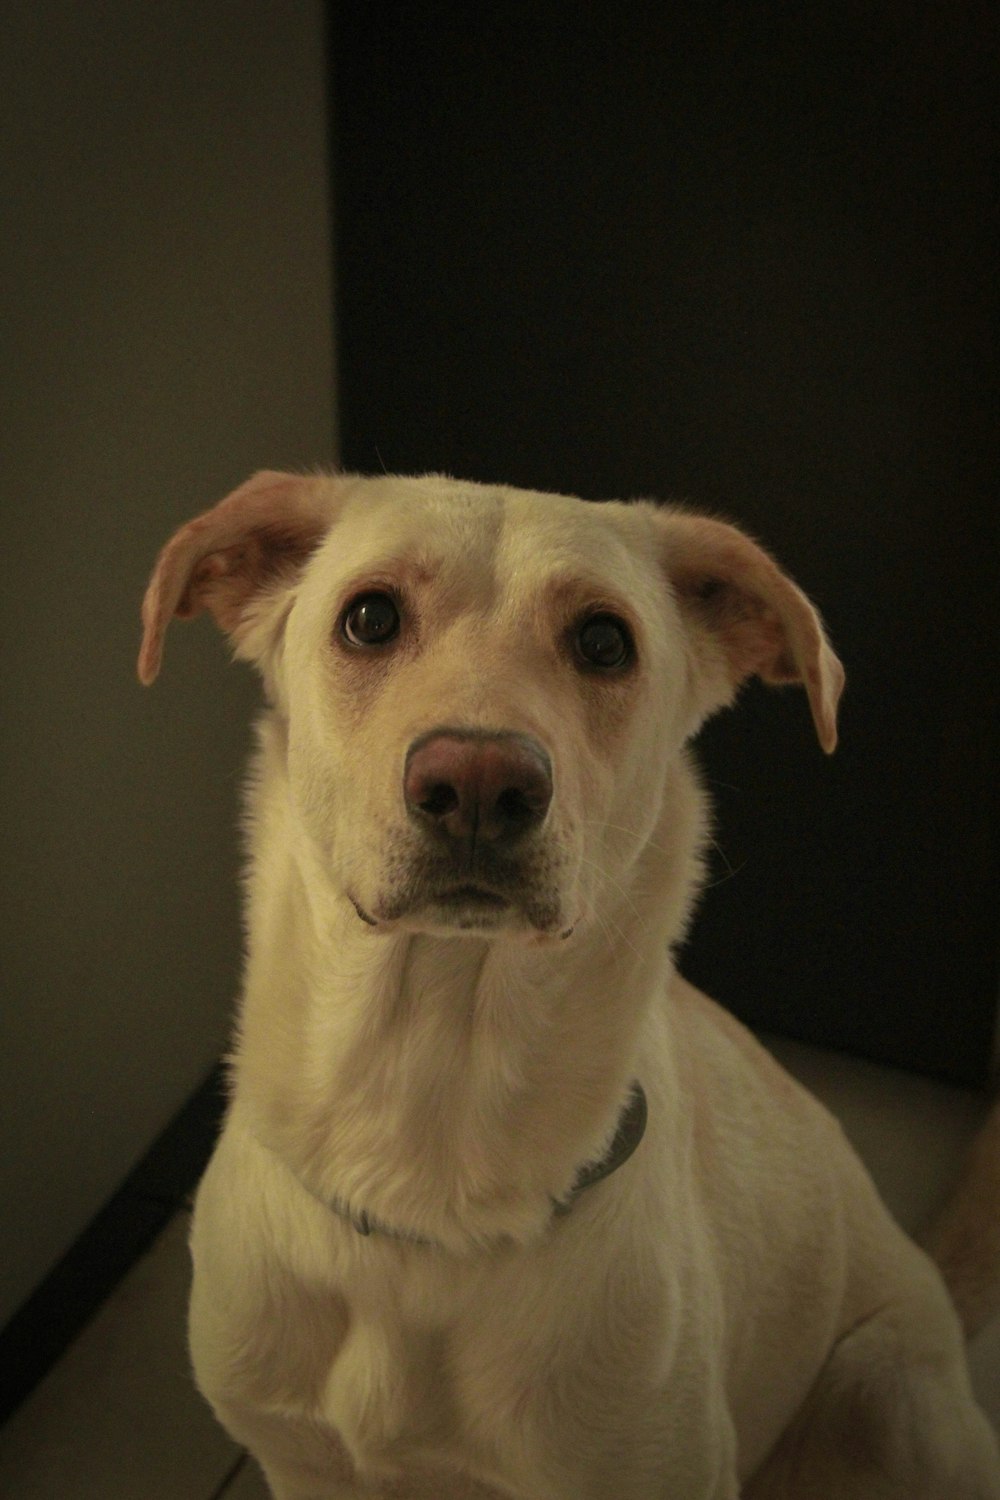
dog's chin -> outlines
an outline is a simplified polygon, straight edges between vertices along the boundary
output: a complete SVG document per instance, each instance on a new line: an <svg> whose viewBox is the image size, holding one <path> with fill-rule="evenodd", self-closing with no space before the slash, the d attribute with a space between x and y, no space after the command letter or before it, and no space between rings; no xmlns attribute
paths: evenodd
<svg viewBox="0 0 1000 1500"><path fill-rule="evenodd" d="M373 929L436 936L507 938L526 940L562 939L570 936L575 924L565 921L557 904L535 900L523 901L474 884L465 884L428 892L413 892L405 898L372 903L370 910L351 896L351 902L360 920Z"/></svg>
<svg viewBox="0 0 1000 1500"><path fill-rule="evenodd" d="M523 932L530 926L524 913L508 900L489 892L460 888L432 897L423 905L402 916L399 925L410 931L437 935L490 936Z"/></svg>

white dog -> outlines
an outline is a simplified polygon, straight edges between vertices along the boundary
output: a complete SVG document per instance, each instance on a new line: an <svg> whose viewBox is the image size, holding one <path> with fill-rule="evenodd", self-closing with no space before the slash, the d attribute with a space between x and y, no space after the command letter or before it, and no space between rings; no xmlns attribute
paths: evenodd
<svg viewBox="0 0 1000 1500"><path fill-rule="evenodd" d="M366 1495L449 1500L998 1500L1000 1460L992 1431L970 1394L960 1323L938 1270L894 1225L834 1122L733 1020L678 976L672 960L698 890L708 814L687 742L748 676L804 684L821 746L832 752L843 673L809 601L764 552L732 526L650 503L602 504L454 480L260 474L178 533L161 553L145 602L140 678L156 677L168 620L207 608L264 678L268 700L250 784L248 953L227 1123L196 1201L191 1339L197 1380L227 1429L260 1460L276 1500L337 1500ZM996 1125L939 1245L970 1328L994 1306L1000 1279Z"/></svg>

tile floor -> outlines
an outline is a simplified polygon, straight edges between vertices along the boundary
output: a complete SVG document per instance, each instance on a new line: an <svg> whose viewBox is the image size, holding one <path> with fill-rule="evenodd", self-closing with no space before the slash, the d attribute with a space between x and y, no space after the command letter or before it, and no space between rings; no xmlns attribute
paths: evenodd
<svg viewBox="0 0 1000 1500"><path fill-rule="evenodd" d="M257 1470L221 1432L190 1384L184 1344L184 1309L187 1288L186 1215L179 1213L38 1388L0 1432L0 1495L7 1500L266 1500L267 1491ZM783 1062L837 1112L894 1211L907 1226L918 1224L946 1188L965 1144L983 1111L982 1101L961 1091L785 1041L773 1043ZM980 1338L971 1354L979 1397L1000 1428L1000 1326Z"/></svg>

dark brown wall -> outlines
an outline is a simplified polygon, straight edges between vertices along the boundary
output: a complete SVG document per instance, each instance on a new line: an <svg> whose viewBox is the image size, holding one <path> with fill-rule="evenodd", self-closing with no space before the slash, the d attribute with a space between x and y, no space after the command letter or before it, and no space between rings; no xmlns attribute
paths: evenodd
<svg viewBox="0 0 1000 1500"><path fill-rule="evenodd" d="M719 810L718 865L685 959L688 972L752 1021L958 1078L983 1077L991 1053L996 999L995 727L996 475L991 101L997 90L988 7L960 4L446 6L347 0L335 7L335 168L343 459L350 468L434 469L584 493L678 495L730 515L763 538L821 606L849 671L841 751L828 763L815 746L799 695L754 692L703 735L704 758Z"/></svg>

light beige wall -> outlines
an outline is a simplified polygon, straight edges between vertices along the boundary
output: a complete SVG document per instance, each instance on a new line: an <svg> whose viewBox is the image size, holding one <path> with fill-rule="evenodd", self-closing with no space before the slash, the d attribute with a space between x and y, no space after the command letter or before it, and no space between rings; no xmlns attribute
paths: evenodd
<svg viewBox="0 0 1000 1500"><path fill-rule="evenodd" d="M174 0L169 6L37 0L7 10L0 67L3 199L0 478L2 485L2 849L0 1058L0 1324L63 1252L206 1072L224 1043L239 964L235 827L239 774L256 687L203 623L173 631L161 681L148 693L134 679L139 603L154 553L171 529L258 467L331 462L334 447L322 5L261 0Z"/></svg>

